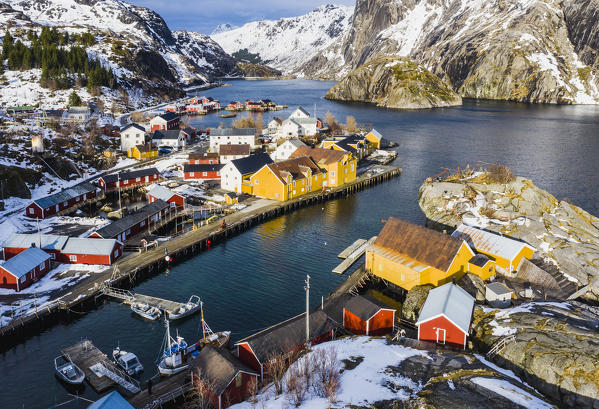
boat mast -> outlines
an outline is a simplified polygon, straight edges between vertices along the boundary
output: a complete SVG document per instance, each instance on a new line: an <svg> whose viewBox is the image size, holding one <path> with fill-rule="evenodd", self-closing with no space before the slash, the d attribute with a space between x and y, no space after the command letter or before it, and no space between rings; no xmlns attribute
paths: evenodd
<svg viewBox="0 0 599 409"><path fill-rule="evenodd" d="M203 341L205 344L206 340L205 331L205 326L203 310L203 303L204 302L200 301L201 315L201 320L203 336Z"/></svg>
<svg viewBox="0 0 599 409"><path fill-rule="evenodd" d="M166 331L167 345L169 353L170 355L171 347L171 341L170 332L169 321L167 317L165 316Z"/></svg>

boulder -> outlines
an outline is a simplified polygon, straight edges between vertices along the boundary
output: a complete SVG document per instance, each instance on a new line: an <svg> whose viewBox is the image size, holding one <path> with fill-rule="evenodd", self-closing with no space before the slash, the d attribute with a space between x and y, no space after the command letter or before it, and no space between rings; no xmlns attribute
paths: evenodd
<svg viewBox="0 0 599 409"><path fill-rule="evenodd" d="M484 281L478 276L474 274L466 273L461 279L457 281L457 284L468 292L477 301L485 301L485 296L486 292L485 285Z"/></svg>
<svg viewBox="0 0 599 409"><path fill-rule="evenodd" d="M416 322L418 318L423 305L427 298L429 291L435 286L428 284L427 285L415 286L410 289L407 294L404 302L402 306L401 312L403 319L413 322Z"/></svg>

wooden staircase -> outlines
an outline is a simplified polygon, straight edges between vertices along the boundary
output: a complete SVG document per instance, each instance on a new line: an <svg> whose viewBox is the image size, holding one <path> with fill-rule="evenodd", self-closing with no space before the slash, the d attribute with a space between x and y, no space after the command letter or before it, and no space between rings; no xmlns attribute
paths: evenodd
<svg viewBox="0 0 599 409"><path fill-rule="evenodd" d="M500 353L503 348L508 344L515 341L515 335L513 334L501 338L486 354L487 358L492 358L499 353Z"/></svg>
<svg viewBox="0 0 599 409"><path fill-rule="evenodd" d="M554 278L562 292L563 298L566 299L576 292L578 291L577 285L566 277L564 275L557 266L543 259L535 258L536 259L529 260L538 267L546 272Z"/></svg>

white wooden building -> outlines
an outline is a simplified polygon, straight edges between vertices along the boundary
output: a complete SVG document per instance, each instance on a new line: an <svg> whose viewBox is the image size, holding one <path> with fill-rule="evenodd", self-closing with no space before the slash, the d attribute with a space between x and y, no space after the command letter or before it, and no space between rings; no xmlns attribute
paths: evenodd
<svg viewBox="0 0 599 409"><path fill-rule="evenodd" d="M286 160L301 146L306 146L303 142L296 138L291 139L287 140L277 147L274 152L273 151L270 155L274 162Z"/></svg>
<svg viewBox="0 0 599 409"><path fill-rule="evenodd" d="M242 144L249 144L251 149L258 148L257 130L254 128L213 128L210 133L210 152L219 152L220 145L233 144L241 145Z"/></svg>
<svg viewBox="0 0 599 409"><path fill-rule="evenodd" d="M120 137L121 141L120 150L127 153L129 149L134 147L138 145L145 145L146 141L145 139L146 135L145 127L135 123L131 123L120 129Z"/></svg>

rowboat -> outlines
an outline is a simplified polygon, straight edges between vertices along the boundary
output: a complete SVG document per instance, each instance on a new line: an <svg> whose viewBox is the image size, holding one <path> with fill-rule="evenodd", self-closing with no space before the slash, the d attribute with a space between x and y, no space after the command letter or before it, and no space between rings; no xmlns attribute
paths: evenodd
<svg viewBox="0 0 599 409"><path fill-rule="evenodd" d="M147 319L152 320L157 320L162 314L160 309L151 306L145 303L135 303L131 305L131 310L135 313Z"/></svg>

